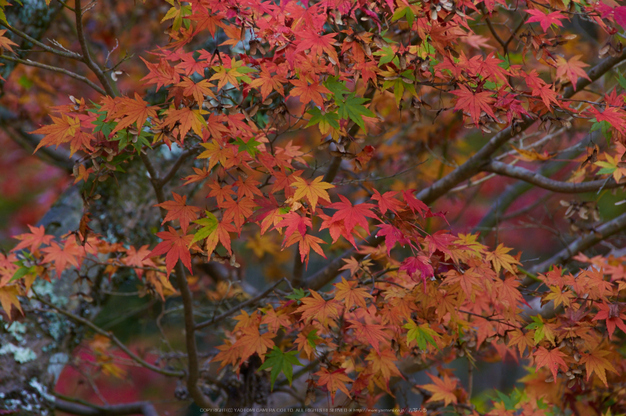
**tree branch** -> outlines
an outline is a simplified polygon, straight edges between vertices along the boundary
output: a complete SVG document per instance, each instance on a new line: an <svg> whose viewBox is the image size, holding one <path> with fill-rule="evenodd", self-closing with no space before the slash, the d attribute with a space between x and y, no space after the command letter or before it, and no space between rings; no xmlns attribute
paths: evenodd
<svg viewBox="0 0 626 416"><path fill-rule="evenodd" d="M184 376L184 372L178 371L171 371L159 368L145 361L134 353L115 336L112 332L108 332L95 325L90 321L58 307L44 300L35 292L35 296L38 301L59 313L89 328L95 332L108 338L119 348L134 361L140 365L146 368L163 375L173 377L180 377Z"/></svg>
<svg viewBox="0 0 626 416"><path fill-rule="evenodd" d="M65 51L58 49L53 48L41 42L25 33L14 27L3 22L0 22L0 25L7 28L7 29L20 37L41 48L45 51L49 52L62 57L77 60L82 60L83 56L77 53L69 51Z"/></svg>
<svg viewBox="0 0 626 416"><path fill-rule="evenodd" d="M150 402L140 402L102 406L80 404L57 398L55 398L52 402L53 407L57 410L76 415L83 416L117 416L139 414L146 416L158 416L158 413Z"/></svg>
<svg viewBox="0 0 626 416"><path fill-rule="evenodd" d="M239 311L246 306L254 304L268 295L273 291L283 282L290 284L288 278L283 278L268 288L263 292L253 298L247 300L239 304L218 316L203 322L196 324L195 329L197 330L213 325L234 314Z"/></svg>
<svg viewBox="0 0 626 416"><path fill-rule="evenodd" d="M496 173L503 176L519 179L544 189L560 193L576 193L595 192L602 189L612 189L625 185L616 183L612 177L606 179L587 182L576 183L564 182L551 179L540 174L524 168L510 165L502 162L492 161L482 167L483 171Z"/></svg>
<svg viewBox="0 0 626 416"><path fill-rule="evenodd" d="M81 4L81 0L75 0L75 14L77 35L82 50L83 62L89 67L99 80L106 93L101 93L104 95L108 95L112 97L117 95L110 83L109 80L98 65L93 60L90 54L87 43L82 22L83 12Z"/></svg>
<svg viewBox="0 0 626 416"><path fill-rule="evenodd" d="M505 143L517 134L529 128L536 121L527 117L515 127L510 126L502 130L490 139L488 143L472 156L467 161L447 175L421 191L415 196L426 204L430 204L445 194L451 189L460 183L470 178L481 171L481 166ZM570 98L577 92L583 89L599 78L612 68L617 64L626 59L626 50L618 56L606 58L591 69L587 74L590 79L580 77L576 86L576 91L571 87L566 88L563 93L563 98Z"/></svg>
<svg viewBox="0 0 626 416"><path fill-rule="evenodd" d="M610 221L606 222L588 234L578 238L568 245L568 246L545 261L529 269L529 273L534 274L543 273L549 269L552 265L559 265L566 264L574 256L580 252L588 249L594 245L622 231L626 230L626 212ZM528 277L522 282L522 286L527 287L535 282L532 278Z"/></svg>
<svg viewBox="0 0 626 416"><path fill-rule="evenodd" d="M20 63L26 65L64 74L70 77L78 80L88 85L99 93L105 95L105 91L100 87L85 77L77 74L66 69L52 66L29 60L11 57L6 55L0 55L0 59L3 59L11 62Z"/></svg>

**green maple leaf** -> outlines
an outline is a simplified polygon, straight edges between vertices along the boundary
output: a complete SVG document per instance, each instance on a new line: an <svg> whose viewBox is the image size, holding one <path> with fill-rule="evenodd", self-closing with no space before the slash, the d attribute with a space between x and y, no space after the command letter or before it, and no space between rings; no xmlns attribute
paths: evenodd
<svg viewBox="0 0 626 416"><path fill-rule="evenodd" d="M273 350L266 355L266 361L258 368L261 370L272 368L270 375L271 377L271 387L272 391L275 382L279 374L283 372L291 386L293 373L293 366L296 365L302 366L303 364L299 362L296 356L299 352L295 351L282 352L279 348L274 346Z"/></svg>
<svg viewBox="0 0 626 416"><path fill-rule="evenodd" d="M286 296L287 299L294 300L298 301L298 305L300 303L300 299L301 299L307 296L307 294L303 289L299 288L295 288L292 294Z"/></svg>
<svg viewBox="0 0 626 416"><path fill-rule="evenodd" d="M330 77L324 82L324 86L334 94L335 100L343 99L343 94L350 90L345 86L345 81L339 81L338 77Z"/></svg>
<svg viewBox="0 0 626 416"><path fill-rule="evenodd" d="M216 230L218 225L218 221L214 214L205 210L206 218L202 218L194 221L194 222L202 227L195 233L193 238L190 244L190 246L194 243L201 240L206 239L210 235Z"/></svg>
<svg viewBox="0 0 626 416"><path fill-rule="evenodd" d="M407 338L407 345L413 340L415 340L421 350L427 350L427 344L430 344L434 346L439 350L439 348L434 339L434 337L439 335L427 325L429 324L423 324L418 326L416 323L411 320L402 327L408 329Z"/></svg>
<svg viewBox="0 0 626 416"><path fill-rule="evenodd" d="M360 127L365 131L365 125L362 116L375 117L374 113L362 104L368 101L368 100L362 97L358 97L353 93L345 98L345 101L341 101L335 100L335 102L338 107L338 113L340 118L345 119L349 119L356 123Z"/></svg>
<svg viewBox="0 0 626 416"><path fill-rule="evenodd" d="M322 134L327 134L330 128L339 129L339 117L337 113L333 112L325 113L323 114L319 108L315 107L310 110L306 112L312 116L308 123L305 127L309 127L316 124L319 124L319 128Z"/></svg>
<svg viewBox="0 0 626 416"><path fill-rule="evenodd" d="M242 140L241 138L237 138L237 139L234 144L238 145L239 147L239 153L243 151L246 151L249 155L253 157L260 152L256 147L262 143L257 142L255 138L250 138L247 143Z"/></svg>

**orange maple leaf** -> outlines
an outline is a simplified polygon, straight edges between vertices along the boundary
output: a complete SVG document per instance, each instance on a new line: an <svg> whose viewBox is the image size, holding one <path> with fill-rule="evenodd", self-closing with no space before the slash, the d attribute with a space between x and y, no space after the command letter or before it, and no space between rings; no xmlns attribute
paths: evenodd
<svg viewBox="0 0 626 416"><path fill-rule="evenodd" d="M10 251L15 251L23 249L29 246L31 253L36 251L42 244L49 245L54 236L45 234L45 229L43 225L36 227L29 225L28 226L31 232L32 233L24 233L13 237L21 241Z"/></svg>
<svg viewBox="0 0 626 416"><path fill-rule="evenodd" d="M0 287L0 304L7 315L10 319L12 315L11 312L12 308L16 308L18 310L23 314L23 313L18 297L20 294L16 285L12 285L10 286L6 286Z"/></svg>
<svg viewBox="0 0 626 416"><path fill-rule="evenodd" d="M59 145L70 141L76 134L80 127L80 120L76 117L69 117L63 114L61 118L51 116L53 124L42 127L32 132L32 134L43 134L44 136L36 148L35 153L40 148L44 146L49 146L54 144L58 147Z"/></svg>
<svg viewBox="0 0 626 416"><path fill-rule="evenodd" d="M358 283L357 281L347 281L342 276L342 280L340 283L336 283L335 286L337 289L335 295L335 300L339 301L344 300L346 309L349 311L354 304L363 308L367 307L365 299L368 298L373 298L373 296L369 294L367 289L362 287L361 288L357 287Z"/></svg>
<svg viewBox="0 0 626 416"><path fill-rule="evenodd" d="M272 340L276 334L274 333L268 332L261 334L258 327L247 327L242 330L243 336L237 340L233 347L242 347L241 358L242 362L256 352L263 362L264 360L266 351L274 346L275 344Z"/></svg>
<svg viewBox="0 0 626 416"><path fill-rule="evenodd" d="M544 347L540 347L534 354L536 366L537 370L542 367L547 367L551 372L556 383L556 380L559 367L561 367L563 371L567 371L568 369L567 365L563 359L566 355L557 348L551 349L553 350L548 350Z"/></svg>
<svg viewBox="0 0 626 416"><path fill-rule="evenodd" d="M400 372L395 364L397 358L394 352L390 349L385 349L381 351L372 350L365 359L367 361L371 361L372 369L376 374L380 374L387 383L392 376L398 376L402 377Z"/></svg>
<svg viewBox="0 0 626 416"><path fill-rule="evenodd" d="M486 255L486 260L492 262L494 269L498 274L502 267L514 275L516 272L512 265L517 264L522 264L516 260L512 256L507 254L507 253L513 249L505 247L503 244L499 244L497 248L492 252L488 252Z"/></svg>
<svg viewBox="0 0 626 416"><path fill-rule="evenodd" d="M331 401L333 405L335 396L337 390L340 390L344 393L349 397L351 397L349 391L345 385L345 383L349 383L353 381L345 373L345 368L338 369L331 372L326 368L321 368L323 369L313 374L319 376L317 383L318 386L325 386L331 395Z"/></svg>
<svg viewBox="0 0 626 416"><path fill-rule="evenodd" d="M49 263L54 262L57 275L60 278L68 263L78 268L80 263L79 258L84 252L83 247L77 245L75 239L67 239L63 247L59 246L56 242L52 242L50 246L42 249L43 252L47 253L42 262Z"/></svg>
<svg viewBox="0 0 626 416"><path fill-rule="evenodd" d="M157 118L157 106L148 106L149 102L144 101L136 92L134 100L126 97L117 99L121 101L116 108L116 111L109 118L116 118L121 117L116 126L111 133L111 135L115 134L118 131L128 127L134 123L136 123L137 129L141 130L148 117L153 118Z"/></svg>
<svg viewBox="0 0 626 416"><path fill-rule="evenodd" d="M371 345L375 351L379 352L379 346L381 342L387 342L389 335L384 330L386 327L382 325L370 324L364 324L355 320L347 320L351 324L350 328L355 330L355 339L362 341L366 345Z"/></svg>
<svg viewBox="0 0 626 416"><path fill-rule="evenodd" d="M306 106L311 100L320 107L324 107L324 99L320 93L330 94L332 92L318 82L314 82L310 84L305 80L292 80L290 81L294 86L290 92L290 96L298 97L301 102Z"/></svg>
<svg viewBox="0 0 626 416"><path fill-rule="evenodd" d="M609 361L604 357L611 352L604 350L596 349L588 354L584 354L581 358L581 363L585 363L586 367L587 377L587 382L591 375L591 374L595 372L597 376L601 379L605 386L609 387L608 386L606 375L606 370L613 371L611 372L617 373L617 371Z"/></svg>
<svg viewBox="0 0 626 416"><path fill-rule="evenodd" d="M216 86L205 79L204 79L196 83L188 77L183 77L183 81L175 85L182 88L183 88L183 95L188 96L192 95L200 107L204 101L206 95L215 99L215 95L210 88Z"/></svg>
<svg viewBox="0 0 626 416"><path fill-rule="evenodd" d="M180 225L183 233L186 233L190 222L197 219L197 213L201 209L195 206L186 205L187 196L182 196L174 192L172 192L175 201L170 200L154 206L158 206L168 211L162 222L162 226L166 221L179 220Z"/></svg>
<svg viewBox="0 0 626 416"><path fill-rule="evenodd" d="M457 397L454 392L455 392L458 381L457 379L452 379L445 374L443 380L428 373L427 374L435 384L429 384L417 386L434 394L426 402L443 401L446 406L452 403L457 403L458 401Z"/></svg>
<svg viewBox="0 0 626 416"><path fill-rule="evenodd" d="M318 320L322 325L326 326L331 321L339 317L339 311L341 304L335 300L325 301L320 294L311 289L310 292L313 297L306 297L301 299L302 304L294 313L301 313L301 320L308 324L313 319Z"/></svg>

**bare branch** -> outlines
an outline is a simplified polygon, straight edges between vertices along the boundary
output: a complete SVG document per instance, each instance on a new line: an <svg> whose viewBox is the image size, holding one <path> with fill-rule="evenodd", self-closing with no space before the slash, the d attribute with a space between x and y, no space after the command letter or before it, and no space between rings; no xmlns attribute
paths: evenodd
<svg viewBox="0 0 626 416"><path fill-rule="evenodd" d="M274 284L258 295L239 304L218 316L206 321L196 324L195 329L198 330L215 324L220 322L224 319L234 314L239 311L243 308L250 305L254 304L267 296L278 287L281 283L286 282L288 285L290 281L284 278Z"/></svg>
<svg viewBox="0 0 626 416"><path fill-rule="evenodd" d="M184 372L178 371L170 371L155 366L145 361L134 353L115 336L112 332L108 332L97 326L90 321L58 307L42 299L39 295L35 293L35 296L38 301L59 313L89 328L95 332L108 338L119 348L134 361L140 365L146 368L163 375L173 377L180 377L184 376Z"/></svg>
<svg viewBox="0 0 626 416"><path fill-rule="evenodd" d="M607 222L598 227L592 232L576 239L565 248L547 260L531 268L528 273L534 274L546 272L552 265L563 265L570 261L573 256L618 233L626 230L626 212L610 221ZM523 281L522 286L529 286L535 281L528 277Z"/></svg>
<svg viewBox="0 0 626 416"><path fill-rule="evenodd" d="M491 161L482 168L485 172L492 172L501 175L522 180L541 188L560 193L576 193L595 192L602 189L612 189L625 185L616 183L612 177L606 179L587 182L577 183L564 182L551 179L540 174L524 168L514 166L504 163L495 161Z"/></svg>
<svg viewBox="0 0 626 416"><path fill-rule="evenodd" d="M61 50L53 48L41 42L25 33L14 27L5 23L0 21L0 25L6 28L18 36L28 41L34 45L41 47L44 51L49 52L62 57L77 60L81 60L83 59L82 55L74 52Z"/></svg>
<svg viewBox="0 0 626 416"><path fill-rule="evenodd" d="M83 62L89 67L99 80L106 93L102 92L103 95L108 95L112 97L117 95L108 79L99 66L93 60L89 52L87 41L85 36L82 22L83 12L81 4L81 0L76 0L75 5L75 13L77 34L83 55Z"/></svg>
<svg viewBox="0 0 626 416"><path fill-rule="evenodd" d="M11 62L20 63L25 65L39 68L44 69L55 72L61 73L70 77L78 80L88 85L99 93L105 95L105 91L100 87L85 77L70 71L66 69L52 66L29 60L11 57L6 55L0 55L0 59L3 59Z"/></svg>

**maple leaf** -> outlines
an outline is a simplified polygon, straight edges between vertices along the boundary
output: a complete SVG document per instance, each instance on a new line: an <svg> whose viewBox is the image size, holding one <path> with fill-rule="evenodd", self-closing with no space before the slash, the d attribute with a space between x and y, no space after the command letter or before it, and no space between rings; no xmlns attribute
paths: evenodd
<svg viewBox="0 0 626 416"><path fill-rule="evenodd" d="M162 222L162 225L169 221L175 220L179 220L180 225L183 233L186 233L190 222L197 219L197 213L201 209L195 206L186 205L187 196L182 196L174 192L172 192L175 201L166 201L160 204L154 205L160 207L168 211Z"/></svg>
<svg viewBox="0 0 626 416"><path fill-rule="evenodd" d="M307 231L307 227L312 228L312 222L309 217L300 215L297 211L291 211L283 216L282 220L276 224L275 228L281 228L286 226L287 228L285 231L285 242L296 231L302 236L306 235Z"/></svg>
<svg viewBox="0 0 626 416"><path fill-rule="evenodd" d="M542 367L547 367L551 372L553 376L555 382L556 382L559 366L564 372L568 370L567 365L563 359L566 355L557 348L548 351L545 347L540 347L533 354L535 358L536 368L537 370Z"/></svg>
<svg viewBox="0 0 626 416"><path fill-rule="evenodd" d="M220 361L223 363L219 366L221 368L229 364L234 365L238 362L241 355L242 346L234 347L233 343L229 340L225 340L224 344L220 345L216 347L220 352L215 355L212 361Z"/></svg>
<svg viewBox="0 0 626 416"><path fill-rule="evenodd" d="M295 86L290 91L290 96L298 97L301 102L306 106L311 100L320 107L324 107L324 99L321 94L323 93L328 94L331 92L324 86L319 84L319 82L314 82L310 84L305 80L296 80L298 79L289 81Z"/></svg>
<svg viewBox="0 0 626 416"><path fill-rule="evenodd" d="M461 85L459 90L450 91L450 93L456 95L458 98L454 108L457 110L467 111L475 125L478 126L480 122L481 113L484 112L491 117L496 118L491 106L495 100L492 96L491 98L492 92L486 91L475 93L464 85Z"/></svg>
<svg viewBox="0 0 626 416"><path fill-rule="evenodd" d="M335 284L336 289L335 296L335 300L339 301L344 300L346 309L349 311L354 304L363 308L367 307L365 298L373 298L368 292L366 288L360 287L362 288L356 287L359 283L356 281L346 281L342 276L342 281Z"/></svg>
<svg viewBox="0 0 626 416"><path fill-rule="evenodd" d="M45 227L42 225L38 227L34 227L30 225L28 225L31 232L18 235L13 237L21 241L11 251L15 251L23 249L28 247L33 254L42 244L49 245L52 240L54 236L45 234Z"/></svg>
<svg viewBox="0 0 626 416"><path fill-rule="evenodd" d="M249 218L253 213L253 209L257 206L251 198L243 197L236 201L231 199L224 201L223 206L225 209L223 220L229 222L233 219L237 230L240 230L247 218Z"/></svg>
<svg viewBox="0 0 626 416"><path fill-rule="evenodd" d="M66 240L66 241L63 247L59 246L56 242L52 242L50 246L42 249L42 251L46 253L45 257L43 258L43 262L48 263L54 262L57 275L60 278L68 263L77 268L80 266L79 257L84 253L84 249L80 246L76 244L76 240L74 238Z"/></svg>
<svg viewBox="0 0 626 416"><path fill-rule="evenodd" d="M296 189L295 193L293 197L295 201L299 200L306 197L314 212L319 198L328 201L331 199L325 189L334 188L334 185L322 181L323 177L322 176L318 176L310 183L300 177L295 177L294 182L290 185Z"/></svg>
<svg viewBox="0 0 626 416"><path fill-rule="evenodd" d="M10 39L4 36L5 32L6 34L6 29L2 29L4 30L0 30L0 50L4 49L5 50L9 50L7 51L13 52L11 46L20 46L14 42Z"/></svg>
<svg viewBox="0 0 626 416"><path fill-rule="evenodd" d="M410 321L402 327L408 330L406 337L407 339L407 346L409 346L412 341L416 341L419 348L423 351L428 351L428 344L432 344L435 348L439 349L439 348L434 338L439 338L439 334L432 330L427 323L418 325L412 320L408 320Z"/></svg>
<svg viewBox="0 0 626 416"><path fill-rule="evenodd" d="M300 313L302 314L300 319L306 323L308 323L314 318L323 325L327 327L329 322L339 317L339 312L341 304L335 300L332 299L328 301L324 300L320 294L314 290L310 290L311 297L306 297L301 299L302 304L294 313Z"/></svg>
<svg viewBox="0 0 626 416"><path fill-rule="evenodd" d="M233 148L229 145L224 144L218 140L214 140L208 143L201 143L200 145L206 149L204 152L197 156L198 159L202 159L209 158L209 171L219 162L224 168L228 168L233 165L230 161L235 155Z"/></svg>
<svg viewBox="0 0 626 416"><path fill-rule="evenodd" d="M5 312L7 316L11 319L12 313L12 308L19 310L23 315L23 311L20 304L18 297L20 294L16 285L11 285L9 286L4 286L0 287L0 305Z"/></svg>
<svg viewBox="0 0 626 416"><path fill-rule="evenodd" d="M41 127L30 134L42 134L44 136L36 147L35 152L44 146L49 146L55 144L57 147L61 144L68 142L76 135L80 128L80 120L76 117L69 117L63 114L61 118L50 116L53 122L53 124Z"/></svg>
<svg viewBox="0 0 626 416"><path fill-rule="evenodd" d="M366 217L377 219L378 217L370 210L375 207L373 204L365 203L354 205L343 195L339 194L340 202L333 203L329 205L330 208L337 209L337 211L332 217L332 222L342 220L347 232L351 232L356 225L359 225L366 230L369 230L368 222Z"/></svg>
<svg viewBox="0 0 626 416"><path fill-rule="evenodd" d="M274 347L275 344L272 339L277 335L273 333L269 332L261 334L258 327L254 326L249 326L242 329L242 335L233 346L235 348L240 347L242 348L241 357L241 362L245 361L252 355L257 353L263 363L265 360L265 354L268 349Z"/></svg>
<svg viewBox="0 0 626 416"><path fill-rule="evenodd" d="M585 70L581 69L590 66L578 59L583 55L576 55L568 61L561 56L557 56L557 67L556 76L562 79L567 78L572 84L575 91L576 89L576 85L579 77L586 78L584 79L590 80L590 79Z"/></svg>
<svg viewBox="0 0 626 416"><path fill-rule="evenodd" d="M282 312L278 315L272 306L268 311L266 311L261 321L261 324L268 324L268 330L273 333L276 333L281 326L288 328L292 325L292 322L288 315L287 315Z"/></svg>
<svg viewBox="0 0 626 416"><path fill-rule="evenodd" d="M112 117L116 118L122 116L117 125L110 134L113 134L135 123L139 132L148 118L157 118L157 114L156 111L158 107L154 106L148 106L148 102L145 101L135 92L135 98L119 98L121 102Z"/></svg>
<svg viewBox="0 0 626 416"><path fill-rule="evenodd" d="M387 249L387 253L389 256L391 251L397 243L400 243L403 247L407 244L410 244L410 240L396 227L390 224L380 224L376 226L380 228L376 235L378 237L385 236L385 245Z"/></svg>
<svg viewBox="0 0 626 416"><path fill-rule="evenodd" d="M602 303L597 305L599 310L592 320L594 321L601 320L605 320L606 325L609 335L609 339L611 339L616 327L619 327L622 331L626 333L626 325L623 320L626 320L626 315L620 312L619 304L606 304Z"/></svg>
<svg viewBox="0 0 626 416"><path fill-rule="evenodd" d="M381 214L384 215L388 210L396 214L402 209L402 203L398 200L393 197L399 193L395 191L388 191L381 195L378 190L374 189L374 194L372 197L373 200L378 201L378 206Z"/></svg>
<svg viewBox="0 0 626 416"><path fill-rule="evenodd" d="M203 117L203 115L208 113L202 109L191 109L187 107L180 109L170 108L164 113L168 116L164 120L165 125L170 128L172 128L177 124L179 124L178 128L181 142L183 141L187 133L191 130L199 136L203 137L203 127L208 127Z"/></svg>
<svg viewBox="0 0 626 416"><path fill-rule="evenodd" d="M218 221L216 217L210 211L205 211L206 218L202 218L193 222L201 226L193 236L190 245L198 241L205 239L205 249L209 258L217 246L218 241L232 256L231 243L229 232L237 232L236 228L231 224L223 219L222 221Z"/></svg>
<svg viewBox="0 0 626 416"><path fill-rule="evenodd" d="M596 349L589 353L582 356L580 362L585 364L587 375L587 382L591 375L595 372L597 376L601 379L605 386L609 387L606 376L606 370L616 373L618 373L611 363L604 357L611 352L604 350Z"/></svg>
<svg viewBox="0 0 626 416"><path fill-rule="evenodd" d="M208 96L212 98L216 98L214 94L210 88L214 87L215 85L210 83L209 81L205 79L200 81L196 83L188 77L184 77L182 82L178 83L177 86L183 88L183 94L186 96L192 95L199 106L201 106L205 99L205 96Z"/></svg>
<svg viewBox="0 0 626 416"><path fill-rule="evenodd" d="M454 393L457 387L458 380L449 377L445 374L443 379L436 377L429 373L425 373L430 377L434 384L419 385L419 387L433 393L431 397L426 402L444 401L444 405L447 406L451 403L457 403L458 401L457 397Z"/></svg>
<svg viewBox="0 0 626 416"><path fill-rule="evenodd" d="M398 360L393 351L389 349L385 349L381 351L377 351L373 350L366 356L365 360L370 361L374 372L381 375L387 383L392 376L397 376L401 377L401 374L394 362Z"/></svg>
<svg viewBox="0 0 626 416"><path fill-rule="evenodd" d="M364 341L364 344L370 345L379 353L379 346L381 342L387 342L390 336L383 330L387 328L383 325L371 324L364 324L355 320L347 320L352 325L348 328L355 329L355 337L357 340Z"/></svg>
<svg viewBox="0 0 626 416"><path fill-rule="evenodd" d="M333 43L335 42L334 37L338 34L334 33L324 34L323 36L309 30L299 31L297 35L301 40L296 49L297 52L309 50L316 56L320 56L322 52L326 52L331 60L332 63L336 65L339 61Z"/></svg>
<svg viewBox="0 0 626 416"><path fill-rule="evenodd" d="M525 22L527 23L538 22L545 33L549 27L553 24L557 26L562 27L563 26L562 19L566 19L566 16L562 15L560 11L556 11L548 14L546 14L539 10L536 9L524 10L532 16Z"/></svg>
<svg viewBox="0 0 626 416"><path fill-rule="evenodd" d="M278 74L273 75L268 68L261 64L261 70L257 78L254 79L249 85L250 88L260 88L262 99L265 101L267 97L272 91L276 91L282 96L284 96L284 86L287 82L287 78L285 76Z"/></svg>
<svg viewBox="0 0 626 416"><path fill-rule="evenodd" d="M502 267L514 275L516 273L513 267L514 264L518 264L521 265L521 263L516 260L511 256L506 254L513 249L509 248L506 248L501 242L496 249L492 252L488 252L486 255L486 260L492 262L494 269L498 274Z"/></svg>
<svg viewBox="0 0 626 416"><path fill-rule="evenodd" d="M303 364L299 362L296 356L299 352L295 351L290 351L284 352L274 346L271 352L266 356L267 358L265 362L257 369L262 370L272 368L270 375L271 383L271 387L272 391L275 382L279 374L283 371L291 387L293 372L293 366L296 365L302 366Z"/></svg>
<svg viewBox="0 0 626 416"><path fill-rule="evenodd" d="M130 266L137 266L134 270L139 278L141 279L144 272L143 267L156 267L154 263L148 257L151 251L148 249L148 245L144 245L138 249L132 246L126 250L126 256L122 260L123 264Z"/></svg>
<svg viewBox="0 0 626 416"><path fill-rule="evenodd" d="M323 369L313 374L319 376L317 383L320 386L325 386L330 393L331 397L331 402L334 406L334 400L337 389L341 391L349 397L351 397L349 391L345 385L345 383L351 383L352 381L345 373L345 368L338 369L331 372L326 368L321 368Z"/></svg>
<svg viewBox="0 0 626 416"><path fill-rule="evenodd" d="M191 255L188 248L191 244L194 235L179 234L173 227L169 226L169 231L163 231L156 234L159 238L163 239L149 254L147 257L153 257L166 254L166 267L168 278L179 259L192 274L191 259Z"/></svg>
<svg viewBox="0 0 626 416"><path fill-rule="evenodd" d="M365 130L365 126L363 116L372 117L376 115L362 104L368 100L361 97L356 97L354 93L341 100L335 100L335 102L338 107L338 114L341 119L350 119L362 129Z"/></svg>

